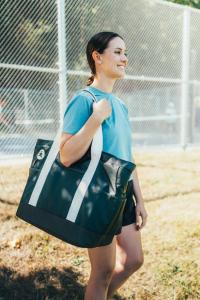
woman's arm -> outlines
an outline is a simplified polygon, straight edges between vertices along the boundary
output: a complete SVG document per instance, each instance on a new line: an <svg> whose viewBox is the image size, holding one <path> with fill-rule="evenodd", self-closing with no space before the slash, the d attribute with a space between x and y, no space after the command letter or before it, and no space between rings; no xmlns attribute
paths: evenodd
<svg viewBox="0 0 200 300"><path fill-rule="evenodd" d="M143 198L139 183L139 180L137 172L137 167L136 167L133 172L133 179L134 195L137 203L143 203Z"/></svg>
<svg viewBox="0 0 200 300"><path fill-rule="evenodd" d="M98 119L92 114L89 118L84 125L76 134L72 135L65 133L62 134L60 144L60 159L63 164L67 167L68 167L73 163L78 160L85 154L89 147L92 141L94 135L101 124L101 121Z"/></svg>
<svg viewBox="0 0 200 300"><path fill-rule="evenodd" d="M93 103L93 111L91 115L80 130L76 134L72 135L67 133L63 133L61 137L60 146L60 159L63 164L67 167L73 163L77 161L85 154L88 149L97 130L105 119L111 115L112 111L111 105L109 103L106 99L101 99L100 101Z"/></svg>
<svg viewBox="0 0 200 300"><path fill-rule="evenodd" d="M136 167L133 172L133 182L134 194L136 202L136 228L137 230L141 230L146 224L148 215L146 210L144 204L142 193L140 188L138 176Z"/></svg>

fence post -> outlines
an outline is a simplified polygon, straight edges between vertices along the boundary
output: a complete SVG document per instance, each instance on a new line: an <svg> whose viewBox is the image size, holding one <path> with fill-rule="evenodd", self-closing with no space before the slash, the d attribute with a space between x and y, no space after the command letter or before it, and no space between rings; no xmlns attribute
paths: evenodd
<svg viewBox="0 0 200 300"><path fill-rule="evenodd" d="M59 124L60 128L62 126L64 109L65 109L67 98L67 82L66 55L66 34L65 27L66 29L65 22L65 0L57 0L57 11L58 23L57 21L58 27L58 58L59 78L59 82L58 80L59 88Z"/></svg>
<svg viewBox="0 0 200 300"><path fill-rule="evenodd" d="M29 98L28 92L29 94L28 89L23 89L21 90L24 100L23 98L24 102L24 118L25 120L29 120L29 100L28 96Z"/></svg>
<svg viewBox="0 0 200 300"><path fill-rule="evenodd" d="M191 10L186 7L183 12L183 32L182 53L182 74L181 95L181 104L180 135L180 141L182 148L186 148L188 141L188 129L189 115L188 111L189 97L189 74L190 52L190 18Z"/></svg>

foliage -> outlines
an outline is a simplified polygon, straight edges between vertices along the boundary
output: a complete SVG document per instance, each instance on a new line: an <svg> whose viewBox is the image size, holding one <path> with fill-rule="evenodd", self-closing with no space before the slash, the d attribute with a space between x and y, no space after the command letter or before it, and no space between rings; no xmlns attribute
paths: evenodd
<svg viewBox="0 0 200 300"><path fill-rule="evenodd" d="M175 3L189 6L195 8L200 9L200 1L198 0L166 0L166 1Z"/></svg>

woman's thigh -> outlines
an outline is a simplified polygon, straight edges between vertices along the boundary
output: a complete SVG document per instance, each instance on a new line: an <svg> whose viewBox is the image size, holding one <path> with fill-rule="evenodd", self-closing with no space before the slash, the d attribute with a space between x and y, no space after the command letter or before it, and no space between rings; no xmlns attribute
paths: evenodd
<svg viewBox="0 0 200 300"><path fill-rule="evenodd" d="M91 265L92 272L97 274L104 273L112 273L113 269L114 270L116 258L116 236L114 236L112 243L108 245L99 247L92 248L88 248L88 252Z"/></svg>
<svg viewBox="0 0 200 300"><path fill-rule="evenodd" d="M116 236L116 247L117 263L121 265L122 266L130 266L130 268L133 266L142 264L144 259L143 257L143 253L141 237L141 232L138 230L136 230L135 223L132 223L132 224L125 226L122 227L122 230L120 234Z"/></svg>

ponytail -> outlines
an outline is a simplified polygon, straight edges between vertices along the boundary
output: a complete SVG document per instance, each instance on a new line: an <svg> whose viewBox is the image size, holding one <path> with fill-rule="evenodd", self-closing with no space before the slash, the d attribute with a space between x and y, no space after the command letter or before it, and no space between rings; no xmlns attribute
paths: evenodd
<svg viewBox="0 0 200 300"><path fill-rule="evenodd" d="M86 86L87 85L88 86L92 84L94 80L94 75L92 74L87 80Z"/></svg>

